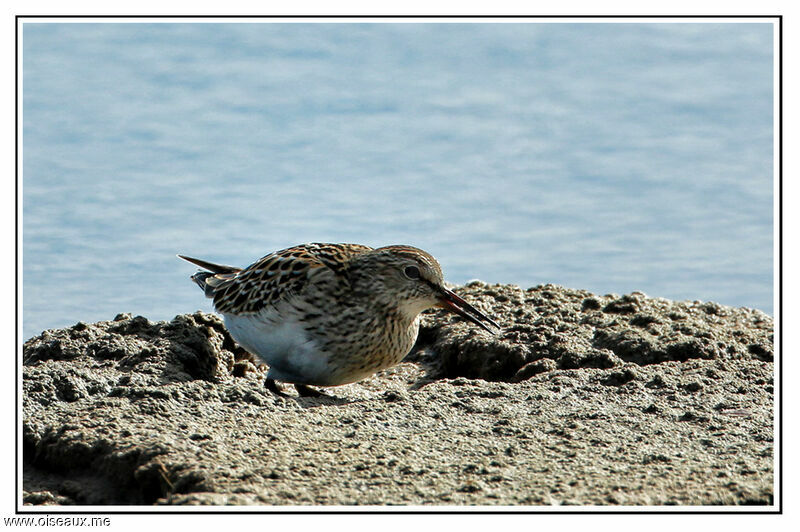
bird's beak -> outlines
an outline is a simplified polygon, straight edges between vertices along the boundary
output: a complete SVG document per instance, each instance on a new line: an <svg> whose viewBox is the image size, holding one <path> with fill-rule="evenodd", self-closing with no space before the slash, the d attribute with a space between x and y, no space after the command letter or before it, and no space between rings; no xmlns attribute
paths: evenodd
<svg viewBox="0 0 800 532"><path fill-rule="evenodd" d="M492 334L497 334L501 327L495 322L468 303L453 292L443 287L440 287L441 294L439 306L452 311L461 316L465 319L477 325ZM486 325L489 324L497 329L497 332L491 329Z"/></svg>

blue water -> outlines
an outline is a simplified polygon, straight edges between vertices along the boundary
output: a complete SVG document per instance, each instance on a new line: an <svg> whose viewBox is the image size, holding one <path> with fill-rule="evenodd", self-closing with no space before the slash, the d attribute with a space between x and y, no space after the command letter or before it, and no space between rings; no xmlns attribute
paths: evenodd
<svg viewBox="0 0 800 532"><path fill-rule="evenodd" d="M44 329L110 318L123 311L159 320L211 306L188 278L195 269L174 256L181 253L243 266L270 251L307 241L356 242L376 246L402 242L424 248L439 259L450 282L473 279L530 286L554 283L604 294L635 291L672 299L700 299L773 311L773 26L767 23L495 24L297 24L265 23L113 24L25 23L22 31L23 75L22 169L23 331L26 338Z"/></svg>

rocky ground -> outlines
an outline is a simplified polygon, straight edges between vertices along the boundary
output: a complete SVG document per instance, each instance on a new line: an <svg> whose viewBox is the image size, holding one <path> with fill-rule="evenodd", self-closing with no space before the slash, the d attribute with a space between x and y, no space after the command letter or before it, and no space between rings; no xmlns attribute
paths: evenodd
<svg viewBox="0 0 800 532"><path fill-rule="evenodd" d="M503 332L494 337L442 311L426 314L416 349L399 366L357 384L330 389L331 398L279 397L263 388L264 371L234 344L217 316L198 312L157 323L123 314L111 321L47 331L24 344L23 413L23 496L25 504L213 505L773 505L773 319L759 311L698 302L674 302L638 294L602 296L545 284L525 291L515 286L474 283L455 290L503 325Z"/></svg>

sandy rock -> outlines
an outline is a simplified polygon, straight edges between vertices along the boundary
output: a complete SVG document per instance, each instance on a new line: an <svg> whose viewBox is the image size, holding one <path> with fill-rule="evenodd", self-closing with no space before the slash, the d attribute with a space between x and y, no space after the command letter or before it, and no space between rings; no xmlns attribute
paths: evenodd
<svg viewBox="0 0 800 532"><path fill-rule="evenodd" d="M773 319L759 311L699 302L672 302L639 294L601 296L547 284L529 289L475 282L455 290L505 327L495 338L442 311L425 314L417 347L400 365L359 383L326 390L331 398L278 397L262 387L266 368L235 345L218 317L200 312L157 323L123 314L113 320L46 332L25 342L23 390L23 499L30 505L107 504L258 505L554 505L773 504Z"/></svg>

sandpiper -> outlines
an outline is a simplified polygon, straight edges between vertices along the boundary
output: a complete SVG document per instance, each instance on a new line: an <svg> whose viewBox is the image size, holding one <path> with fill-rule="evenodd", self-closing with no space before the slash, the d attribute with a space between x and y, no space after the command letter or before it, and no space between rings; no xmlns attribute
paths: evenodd
<svg viewBox="0 0 800 532"><path fill-rule="evenodd" d="M492 333L499 325L444 286L442 270L436 259L425 251L406 245L396 245L378 248L355 244L309 243L269 254L244 269L217 264L181 255L177 256L205 269L190 276L213 302L233 338L244 348L268 364L266 387L276 394L285 395L275 382L292 383L301 396L325 395L307 386L335 386L355 382L400 362L414 345L418 334L420 312L439 305Z"/></svg>

